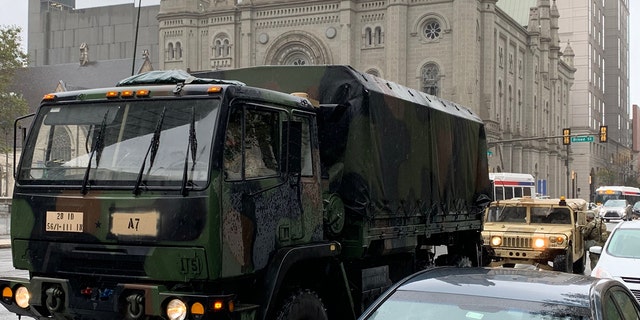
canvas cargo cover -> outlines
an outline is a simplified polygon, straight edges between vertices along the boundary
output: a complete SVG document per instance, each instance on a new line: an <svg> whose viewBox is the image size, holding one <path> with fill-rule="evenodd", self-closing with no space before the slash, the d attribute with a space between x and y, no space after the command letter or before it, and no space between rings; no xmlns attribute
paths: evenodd
<svg viewBox="0 0 640 320"><path fill-rule="evenodd" d="M473 219L481 219L476 203L481 194L489 195L486 136L483 123L477 115L467 108L368 74L359 72L348 66L265 66L240 69L194 73L198 77L238 80L250 86L266 88L284 92L307 92L311 100L317 100L320 104L318 116L321 160L324 175L330 179L329 191L339 193L347 207L359 214L370 217L381 215L402 216L428 216L432 221L435 217L450 216L466 220L472 211Z"/></svg>

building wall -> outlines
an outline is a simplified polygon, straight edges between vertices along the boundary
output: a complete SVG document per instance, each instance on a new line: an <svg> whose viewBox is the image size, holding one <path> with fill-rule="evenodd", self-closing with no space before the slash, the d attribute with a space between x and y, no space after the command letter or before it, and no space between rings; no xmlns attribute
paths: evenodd
<svg viewBox="0 0 640 320"><path fill-rule="evenodd" d="M568 45L554 2L547 0L537 0L537 5L523 16L529 16L529 22L517 21L499 5L510 0L372 0L243 0L163 0L160 6L143 7L137 53L148 48L155 69L212 70L272 64L349 64L362 71L372 73L422 91L429 91L467 106L480 115L485 122L491 147L490 170L526 172L548 182L548 194L555 196L566 195L569 184L566 164L567 152L558 138L546 139L560 134L563 127L574 126L570 119L577 114L570 100L583 98L570 92L575 89L574 72L581 72L573 63L586 63L580 58L561 54L574 46L574 39ZM90 60L97 61L128 58L133 55L133 41L137 9L130 4L78 10L54 10L39 0L30 0L29 51L33 66L79 62L80 46L84 41L89 47Z"/></svg>
<svg viewBox="0 0 640 320"><path fill-rule="evenodd" d="M629 0L596 1L583 0L555 1L562 17L559 21L561 38L569 41L575 54L574 63L576 70L573 88L571 92L570 125L573 134L591 135L595 137L594 142L588 143L575 143L571 145L571 167L577 174L577 182L581 197L588 199L591 192L602 183L597 180L597 172L607 169L619 170L617 184L622 184L629 172L628 165L620 163L631 159L631 135L632 129L630 121L628 57L628 34ZM608 125L609 143L598 143L598 134L601 125Z"/></svg>
<svg viewBox="0 0 640 320"><path fill-rule="evenodd" d="M75 9L67 7L57 7L51 6L49 1L29 0L29 40L28 44L29 66L53 65L80 62L80 44L87 43L89 50L89 61L100 61L133 58L134 54L134 44L136 36L136 26L138 30L137 46L135 55L139 58L145 49L152 53L158 52L158 25L156 17L160 6L141 7L139 27L137 23L138 9L132 4L128 4L82 9ZM150 59L153 65L158 66L158 57L152 55Z"/></svg>
<svg viewBox="0 0 640 320"><path fill-rule="evenodd" d="M527 138L557 136L569 124L569 93L573 85L574 68L562 60L559 41L557 11L549 0L539 0L537 7L530 12L530 23L541 27L528 30L496 6L496 0L414 1L319 1L296 1L272 0L199 2L194 0L163 0L158 15L160 69L211 70L273 64L349 64L360 70L424 91L433 90L438 95L465 105L480 115L486 123L489 141L499 141L491 149L490 166L492 171L511 171L532 173L539 179L547 180L549 193L555 196L566 194L567 186L565 159L566 154L559 139L523 140ZM426 66L435 66L432 72L425 74Z"/></svg>

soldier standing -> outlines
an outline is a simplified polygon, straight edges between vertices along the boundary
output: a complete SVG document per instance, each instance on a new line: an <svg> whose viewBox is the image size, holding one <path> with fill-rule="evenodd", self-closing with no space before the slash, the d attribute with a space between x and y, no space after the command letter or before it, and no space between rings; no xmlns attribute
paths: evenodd
<svg viewBox="0 0 640 320"><path fill-rule="evenodd" d="M586 215L587 224L585 226L582 231L582 234L585 241L585 247L587 251L593 246L603 246L608 236L606 225L602 221L602 219L596 219L593 211L589 211ZM590 264L592 270L597 263L600 255L589 252Z"/></svg>

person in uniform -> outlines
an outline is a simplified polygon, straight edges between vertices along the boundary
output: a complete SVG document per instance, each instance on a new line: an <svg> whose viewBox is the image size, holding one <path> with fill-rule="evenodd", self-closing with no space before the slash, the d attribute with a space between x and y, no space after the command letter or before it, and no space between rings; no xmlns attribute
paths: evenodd
<svg viewBox="0 0 640 320"><path fill-rule="evenodd" d="M588 211L586 215L587 224L585 226L582 230L582 234L585 242L585 248L588 252L590 247L595 246L603 246L608 236L608 234L606 226L602 219L596 219L593 211ZM589 252L590 264L592 270L596 266L599 256L600 255Z"/></svg>

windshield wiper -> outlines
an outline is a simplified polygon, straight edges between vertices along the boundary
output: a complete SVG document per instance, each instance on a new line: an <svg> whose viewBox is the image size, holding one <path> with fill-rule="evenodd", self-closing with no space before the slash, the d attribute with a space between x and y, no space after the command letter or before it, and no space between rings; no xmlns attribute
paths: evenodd
<svg viewBox="0 0 640 320"><path fill-rule="evenodd" d="M108 109L104 115L101 125L96 137L94 145L90 154L86 170L84 176L82 184L81 193L85 196L88 190L87 186L89 179L91 168L91 162L95 154L96 162L96 169L99 165L101 155L104 148L104 133L106 126L107 118L109 111Z"/></svg>
<svg viewBox="0 0 640 320"><path fill-rule="evenodd" d="M190 181L192 186L193 184L192 179L187 180L188 172L189 154L191 154L192 164L191 168L191 172L193 172L196 163L197 141L195 127L195 107L192 107L191 121L190 121L188 142L187 149L185 156L182 181L181 192L183 196L187 196L187 185Z"/></svg>
<svg viewBox="0 0 640 320"><path fill-rule="evenodd" d="M148 157L150 154L150 162L147 174L151 170L156 156L159 145L160 137L161 132L164 118L165 117L166 107L164 107L159 119L156 125L150 144L146 153L141 167L134 186L133 193L137 195L140 191L140 187L144 173L145 165Z"/></svg>

